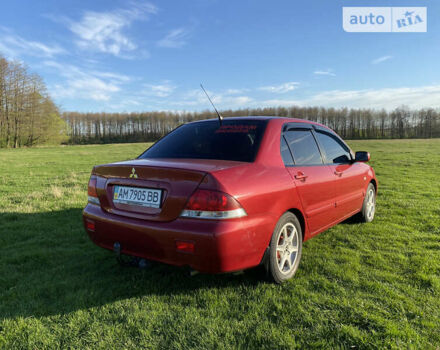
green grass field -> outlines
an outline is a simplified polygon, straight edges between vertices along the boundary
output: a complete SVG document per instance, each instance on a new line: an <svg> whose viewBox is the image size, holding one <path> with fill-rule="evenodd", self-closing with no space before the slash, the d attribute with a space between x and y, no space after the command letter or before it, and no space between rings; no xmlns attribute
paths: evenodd
<svg viewBox="0 0 440 350"><path fill-rule="evenodd" d="M119 267L112 253L93 246L82 227L81 212L86 200L86 188L92 165L136 157L146 148L147 144L97 145L8 150L0 150L0 348L11 349L77 348L82 349L140 348L176 349L287 348L403 348L440 349L440 140L398 140L393 141L350 141L353 150L370 150L379 181L378 209L375 221L371 224L343 223L305 243L301 265L294 279L281 286L262 281L260 271L252 270L240 275L199 275L190 278L185 275L183 269L160 265L148 270Z"/></svg>

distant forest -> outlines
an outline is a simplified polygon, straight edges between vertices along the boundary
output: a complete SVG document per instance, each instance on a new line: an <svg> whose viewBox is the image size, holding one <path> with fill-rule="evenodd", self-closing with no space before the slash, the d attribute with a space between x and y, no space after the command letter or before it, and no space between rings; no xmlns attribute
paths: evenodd
<svg viewBox="0 0 440 350"><path fill-rule="evenodd" d="M403 106L392 111L388 112L384 110L379 111L371 109L351 109L343 108L339 109L318 107L301 107L293 106L289 107L254 109L224 110L220 113L226 118L234 116L256 116L260 115L279 116L312 120L323 124L333 129L345 139L385 139L414 138L433 138L440 137L440 113L433 109L411 110ZM62 118L66 121L69 131L69 142L74 144L155 141L181 124L191 121L217 117L211 110L203 112L185 112L181 113L165 112L115 113L88 113L68 112L62 113Z"/></svg>

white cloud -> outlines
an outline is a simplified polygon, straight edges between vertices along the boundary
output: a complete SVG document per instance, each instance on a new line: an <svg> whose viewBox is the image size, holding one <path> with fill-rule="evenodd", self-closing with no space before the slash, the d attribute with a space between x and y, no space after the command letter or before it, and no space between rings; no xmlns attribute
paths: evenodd
<svg viewBox="0 0 440 350"><path fill-rule="evenodd" d="M299 84L298 82L287 82L282 84L273 86L264 86L259 88L259 90L275 93L286 93L293 90L297 88Z"/></svg>
<svg viewBox="0 0 440 350"><path fill-rule="evenodd" d="M239 96L237 97L233 97L227 98L227 102L233 106L242 107L248 105L255 100L252 98L248 96Z"/></svg>
<svg viewBox="0 0 440 350"><path fill-rule="evenodd" d="M239 96L233 95L230 94L230 89L223 92L215 93L211 91L207 90L207 92L217 109L238 108L249 106L249 105L254 103L254 99L251 97L243 95ZM181 99L172 103L178 106L186 106L208 108L212 108L211 104L202 90L196 89L194 90L190 90L184 93Z"/></svg>
<svg viewBox="0 0 440 350"><path fill-rule="evenodd" d="M149 3L130 3L130 9L120 9L109 12L100 12L86 11L80 21L76 22L68 20L68 27L78 38L76 41L77 46L82 49L96 51L110 54L121 57L126 57L123 52L129 52L135 50L138 46L122 31L126 28L130 26L132 22L136 20L147 19L149 15L157 12L156 7Z"/></svg>
<svg viewBox="0 0 440 350"><path fill-rule="evenodd" d="M177 87L170 82L170 81L166 80L159 84L144 84L145 90L143 91L146 95L150 95L158 97L167 97L173 93L176 88Z"/></svg>
<svg viewBox="0 0 440 350"><path fill-rule="evenodd" d="M335 90L318 93L308 98L293 100L274 99L270 100L262 101L262 106L289 106L293 105L306 106L342 107L355 108L365 108L386 109L390 110L403 105L416 109L421 108L440 108L440 85L428 85L430 86L391 88L356 90Z"/></svg>
<svg viewBox="0 0 440 350"><path fill-rule="evenodd" d="M114 81L127 82L131 81L131 78L125 75L120 74L111 72L104 72L93 70L95 71L91 71L91 74L96 75L94 76L100 77L105 79L109 79Z"/></svg>
<svg viewBox="0 0 440 350"><path fill-rule="evenodd" d="M336 76L336 75L333 71L332 69L329 69L325 70L317 70L312 73L316 75L332 76Z"/></svg>
<svg viewBox="0 0 440 350"><path fill-rule="evenodd" d="M219 110L224 110L230 108L251 108L284 106L286 107L295 105L300 106L313 106L334 107L386 109L391 110L402 105L415 109L424 108L440 108L440 85L428 85L430 86L373 89L355 90L333 90L320 92L303 98L293 99L270 99L264 100L258 99L245 95L231 95L227 93L228 90L217 92L207 91L216 106ZM173 100L163 99L153 101L158 105L165 105L169 108L173 108L190 110L211 109L211 105L202 90L197 89L193 89L180 94L173 92Z"/></svg>
<svg viewBox="0 0 440 350"><path fill-rule="evenodd" d="M231 95L242 94L248 91L248 89L227 89L224 93L227 95Z"/></svg>
<svg viewBox="0 0 440 350"><path fill-rule="evenodd" d="M157 42L158 46L168 48L179 48L185 45L186 44L186 40L189 35L189 30L184 28L178 28L173 30L172 30L162 39Z"/></svg>
<svg viewBox="0 0 440 350"><path fill-rule="evenodd" d="M61 46L55 45L44 44L40 42L27 40L18 35L17 35L10 30L4 27L0 27L0 52L12 58L16 58L22 55L25 55L50 58L56 55L62 54L67 53Z"/></svg>
<svg viewBox="0 0 440 350"><path fill-rule="evenodd" d="M139 101L133 99L129 99L125 98L116 103L112 103L107 106L111 110L117 111L119 112L124 111L128 109L132 110L136 109L140 109L142 105Z"/></svg>
<svg viewBox="0 0 440 350"><path fill-rule="evenodd" d="M109 84L102 80L95 77L88 77L86 78L82 78L71 80L69 83L68 91L69 89L71 93L76 93L81 92L81 94L86 94L83 96L88 96L90 99L98 101L107 101L111 98L111 93L117 92L121 89L117 85L113 84Z"/></svg>
<svg viewBox="0 0 440 350"><path fill-rule="evenodd" d="M63 64L53 61L45 61L44 66L56 69L59 75L65 78L65 82L56 84L53 86L49 86L49 90L52 96L56 98L81 99L100 101L109 101L115 93L121 91L121 85L130 81L130 77L123 75L109 72L93 71L84 70L75 66L67 64Z"/></svg>
<svg viewBox="0 0 440 350"><path fill-rule="evenodd" d="M371 64L378 64L391 59L393 58L393 56L387 55L385 56L383 56L375 59L371 61Z"/></svg>

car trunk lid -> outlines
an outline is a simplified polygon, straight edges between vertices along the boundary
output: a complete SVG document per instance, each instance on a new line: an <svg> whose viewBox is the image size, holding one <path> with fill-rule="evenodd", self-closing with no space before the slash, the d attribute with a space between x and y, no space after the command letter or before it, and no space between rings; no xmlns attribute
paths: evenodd
<svg viewBox="0 0 440 350"><path fill-rule="evenodd" d="M138 159L129 161L97 166L92 170L97 177L97 193L103 210L118 215L154 221L172 221L180 215L190 197L208 172L232 167L241 164L240 162L230 161L183 159ZM114 198L115 186L123 186L157 190L161 190L161 202L159 208L123 203L115 203Z"/></svg>

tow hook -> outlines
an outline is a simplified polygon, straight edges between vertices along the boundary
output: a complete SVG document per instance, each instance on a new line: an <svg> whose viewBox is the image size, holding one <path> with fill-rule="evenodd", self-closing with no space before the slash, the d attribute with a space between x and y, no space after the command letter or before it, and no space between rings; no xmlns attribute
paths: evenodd
<svg viewBox="0 0 440 350"><path fill-rule="evenodd" d="M113 250L116 256L116 259L119 260L120 260L121 252L121 246L119 242L115 242L113 246Z"/></svg>
<svg viewBox="0 0 440 350"><path fill-rule="evenodd" d="M147 269L151 267L152 265L150 261L142 258L135 257L129 256L125 256L125 259L121 254L121 246L119 242L115 242L113 246L113 250L115 254L117 262L122 266L127 267L137 267L141 269Z"/></svg>
<svg viewBox="0 0 440 350"><path fill-rule="evenodd" d="M199 274L199 271L197 271L189 267L187 270L187 274L189 277L193 277Z"/></svg>
<svg viewBox="0 0 440 350"><path fill-rule="evenodd" d="M113 250L115 254L116 259L119 265L124 266L128 265L127 264L123 259L121 255L121 246L119 242L115 242L113 246Z"/></svg>
<svg viewBox="0 0 440 350"><path fill-rule="evenodd" d="M143 260L142 258L138 260L138 267L141 269L147 269L151 267L152 266L151 261L144 259Z"/></svg>
<svg viewBox="0 0 440 350"><path fill-rule="evenodd" d="M239 270L234 272L233 271L232 275L235 276L243 275L244 274L244 270Z"/></svg>

